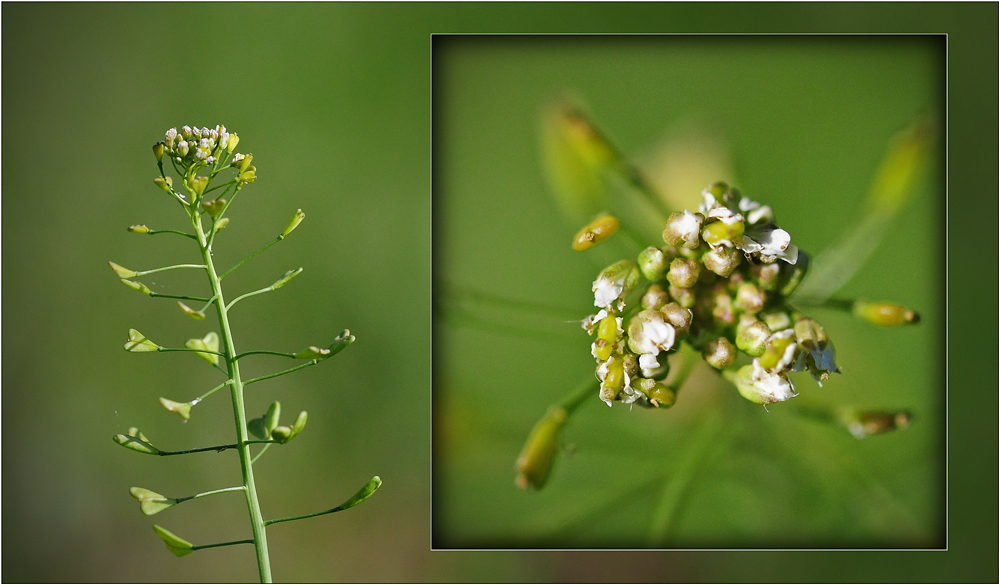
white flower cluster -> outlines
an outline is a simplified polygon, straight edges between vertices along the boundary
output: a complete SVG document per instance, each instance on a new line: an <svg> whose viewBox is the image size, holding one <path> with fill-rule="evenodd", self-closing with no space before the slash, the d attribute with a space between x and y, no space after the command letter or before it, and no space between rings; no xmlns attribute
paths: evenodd
<svg viewBox="0 0 1000 585"><path fill-rule="evenodd" d="M175 128L170 128L165 134L164 143L168 154L173 157L175 162L179 164L201 162L213 165L218 160L232 152L239 140L237 134L228 132L225 126L219 125L212 129L205 127L200 128L184 125L179 131Z"/></svg>

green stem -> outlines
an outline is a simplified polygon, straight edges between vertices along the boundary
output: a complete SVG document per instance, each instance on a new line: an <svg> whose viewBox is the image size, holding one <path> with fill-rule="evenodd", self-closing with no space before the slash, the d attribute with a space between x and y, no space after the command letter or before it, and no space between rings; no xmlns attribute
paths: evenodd
<svg viewBox="0 0 1000 585"><path fill-rule="evenodd" d="M195 235L183 232L176 230L149 230L146 235L169 234L174 234L197 240Z"/></svg>
<svg viewBox="0 0 1000 585"><path fill-rule="evenodd" d="M196 301L201 302L207 302L211 300L209 298L201 297L196 297L184 295L175 295L159 293L151 291L148 295L152 297L167 298L175 299Z"/></svg>
<svg viewBox="0 0 1000 585"><path fill-rule="evenodd" d="M241 468L250 518L256 555L261 582L269 584L272 580L266 537L266 532L261 513L254 481L243 395L243 387L238 363L234 358L237 354L228 318L226 305L221 285L221 280L214 267L209 244L197 212L192 210L191 219L198 238L199 245L216 301L216 306L226 353L226 358L230 379L232 383L231 391Z"/></svg>
<svg viewBox="0 0 1000 585"><path fill-rule="evenodd" d="M592 377L588 377L588 379L582 383L576 388L565 396L558 406L566 412L567 416L571 414L589 398L593 397L599 386L599 382Z"/></svg>
<svg viewBox="0 0 1000 585"><path fill-rule="evenodd" d="M165 348L161 347L156 351L165 352L183 352L206 353L226 357L226 354L221 352L204 349L178 348Z"/></svg>
<svg viewBox="0 0 1000 585"><path fill-rule="evenodd" d="M252 465L262 456L264 452L266 452L273 443L267 443L251 460L251 465Z"/></svg>
<svg viewBox="0 0 1000 585"><path fill-rule="evenodd" d="M252 544L255 542L254 539L244 539L246 540L231 541L227 542L204 545L198 545L192 546L191 550L198 550L219 547L242 544Z"/></svg>
<svg viewBox="0 0 1000 585"><path fill-rule="evenodd" d="M206 267L204 265L196 264L182 264L178 265L169 266L145 271L136 272L135 277L138 277L179 268L199 268L203 269Z"/></svg>
<svg viewBox="0 0 1000 585"><path fill-rule="evenodd" d="M229 304L226 308L227 311L240 301L246 298L265 293L274 290L273 285L265 288L243 294L232 301Z"/></svg>
<svg viewBox="0 0 1000 585"><path fill-rule="evenodd" d="M241 353L234 357L234 360L239 360L246 356L253 355L274 355L287 357L291 358L295 358L295 354L291 353L271 351L269 350L257 350Z"/></svg>
<svg viewBox="0 0 1000 585"><path fill-rule="evenodd" d="M277 519L267 520L264 522L265 526L278 523L303 519L309 518L332 513L342 511L342 508L339 506L334 508L324 511L302 515Z"/></svg>
<svg viewBox="0 0 1000 585"><path fill-rule="evenodd" d="M241 445L235 444L216 445L216 446L196 448L187 450L175 451L167 451L159 450L157 454L160 456L169 456L186 454L211 451L220 452L230 449L236 449ZM268 440L248 440L243 443L247 445L264 443L268 444L272 444L276 441Z"/></svg>
<svg viewBox="0 0 1000 585"><path fill-rule="evenodd" d="M310 366L315 365L324 359L327 359L331 356L326 356L322 359L314 359L304 364L276 373L258 377L247 380L244 384L244 386L261 381L288 374L293 372Z"/></svg>
<svg viewBox="0 0 1000 585"><path fill-rule="evenodd" d="M179 503L190 500L210 495L234 491L241 491L245 490L245 486L237 486L233 487L225 488L199 493L194 495L179 498L175 498L176 502Z"/></svg>
<svg viewBox="0 0 1000 585"><path fill-rule="evenodd" d="M191 401L192 405L199 403L217 391L228 385L232 384L232 380L228 380L215 387L204 394Z"/></svg>
<svg viewBox="0 0 1000 585"><path fill-rule="evenodd" d="M270 247L283 239L280 235L260 249L242 260L219 277L220 280L232 272Z"/></svg>

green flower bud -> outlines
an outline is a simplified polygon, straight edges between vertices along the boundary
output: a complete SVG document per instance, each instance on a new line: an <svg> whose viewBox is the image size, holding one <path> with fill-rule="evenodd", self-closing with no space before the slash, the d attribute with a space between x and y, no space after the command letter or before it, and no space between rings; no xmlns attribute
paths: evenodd
<svg viewBox="0 0 1000 585"><path fill-rule="evenodd" d="M666 321L672 325L678 339L685 337L689 332L693 316L692 312L688 309L675 302L671 302L660 308L660 312L664 315Z"/></svg>
<svg viewBox="0 0 1000 585"><path fill-rule="evenodd" d="M658 284L651 284L646 290L641 299L641 305L643 309L659 309L669 302L669 296L665 290Z"/></svg>
<svg viewBox="0 0 1000 585"><path fill-rule="evenodd" d="M375 476L364 486L350 498L338 507L339 510L346 510L355 506L361 503L369 498L378 490L382 483L381 479L377 476Z"/></svg>
<svg viewBox="0 0 1000 585"><path fill-rule="evenodd" d="M753 357L761 356L765 351L771 331L766 324L755 319L753 322L744 328L737 334L736 341L736 346L745 353Z"/></svg>
<svg viewBox="0 0 1000 585"><path fill-rule="evenodd" d="M179 502L176 499L168 498L157 493L143 488L133 487L129 490L131 495L139 501L141 510L144 515L151 516L172 506Z"/></svg>
<svg viewBox="0 0 1000 585"><path fill-rule="evenodd" d="M744 233L745 226L743 221L735 221L731 223L724 221L715 221L707 224L703 230L701 235L705 242L713 246L722 243L727 243L731 246L736 238Z"/></svg>
<svg viewBox="0 0 1000 585"><path fill-rule="evenodd" d="M150 444L148 438L134 427L130 427L126 434L117 434L112 439L118 444L135 451L146 454L159 455L160 451Z"/></svg>
<svg viewBox="0 0 1000 585"><path fill-rule="evenodd" d="M165 149L165 141L159 141L153 145L152 149L157 161L161 163Z"/></svg>
<svg viewBox="0 0 1000 585"><path fill-rule="evenodd" d="M219 347L219 337L214 331L208 333L204 338L198 339L197 338L188 340L185 345L187 348L195 350L207 350L206 352L201 351L197 351L196 355L216 366L219 361L219 355L212 353L207 353L207 351L217 352Z"/></svg>
<svg viewBox="0 0 1000 585"><path fill-rule="evenodd" d="M165 543L169 551L178 557L182 557L193 552L194 552L194 545L187 541L175 535L169 531L155 524L153 528L156 533Z"/></svg>
<svg viewBox="0 0 1000 585"><path fill-rule="evenodd" d="M123 279L128 278L134 277L138 274L134 271L126 268L113 262L108 261L110 266L119 277Z"/></svg>
<svg viewBox="0 0 1000 585"><path fill-rule="evenodd" d="M689 288L682 288L671 285L668 289L669 295L683 308L689 309L695 306L697 299L695 292Z"/></svg>
<svg viewBox="0 0 1000 585"><path fill-rule="evenodd" d="M712 367L720 370L726 368L734 362L736 357L736 349L730 341L722 336L707 343L702 350L702 354L705 361Z"/></svg>
<svg viewBox="0 0 1000 585"><path fill-rule="evenodd" d="M771 312L761 315L768 328L773 332L779 331L790 328L793 325L790 317L786 312L780 311L775 312Z"/></svg>
<svg viewBox="0 0 1000 585"><path fill-rule="evenodd" d="M303 220L305 215L300 208L295 214L286 227L280 236L282 239L292 232L299 224Z"/></svg>
<svg viewBox="0 0 1000 585"><path fill-rule="evenodd" d="M655 380L647 378L638 378L631 383L632 388L641 392L646 396L653 407L669 408L676 403L676 392L668 386Z"/></svg>
<svg viewBox="0 0 1000 585"><path fill-rule="evenodd" d="M578 232L574 238L572 248L577 251L582 251L590 248L606 240L616 233L620 225L619 220L614 216L603 214L596 218Z"/></svg>
<svg viewBox="0 0 1000 585"><path fill-rule="evenodd" d="M710 250L702 256L702 262L710 271L723 277L728 277L743 260L743 255L737 248L729 247L720 247Z"/></svg>
<svg viewBox="0 0 1000 585"><path fill-rule="evenodd" d="M129 329L129 340L125 343L124 350L131 352L155 352L160 350L160 346L154 343L135 329Z"/></svg>
<svg viewBox="0 0 1000 585"><path fill-rule="evenodd" d="M181 310L188 315L196 320L204 320L206 316L204 312L195 310L180 301L177 302L177 303Z"/></svg>
<svg viewBox="0 0 1000 585"><path fill-rule="evenodd" d="M736 301L736 306L746 313L751 314L755 314L761 311L766 303L767 297L765 293L752 283L744 283L737 288Z"/></svg>
<svg viewBox="0 0 1000 585"><path fill-rule="evenodd" d="M190 144L186 141L183 140L177 143L176 152L182 157L186 156L190 151Z"/></svg>
<svg viewBox="0 0 1000 585"><path fill-rule="evenodd" d="M216 230L217 232L222 230L223 229L230 223L230 218L226 217L221 219L216 223Z"/></svg>
<svg viewBox="0 0 1000 585"><path fill-rule="evenodd" d="M230 133L226 148L229 153L232 153L238 144L239 138L236 133Z"/></svg>
<svg viewBox="0 0 1000 585"><path fill-rule="evenodd" d="M550 475L558 449L558 439L567 419L567 413L563 408L556 406L551 406L547 412L536 424L530 433L515 465L517 476L515 482L520 489L529 488L537 490L542 488Z"/></svg>
<svg viewBox="0 0 1000 585"><path fill-rule="evenodd" d="M704 219L703 215L686 211L680 212L673 212L669 217L662 236L666 244L673 246L682 246L692 250L698 248L700 244L699 236Z"/></svg>
<svg viewBox="0 0 1000 585"><path fill-rule="evenodd" d="M142 283L122 278L121 282L127 286L135 290L147 295L151 295L152 291L147 286Z"/></svg>
<svg viewBox="0 0 1000 585"><path fill-rule="evenodd" d="M622 301L638 284L640 277L640 271L637 265L629 260L622 260L605 268L594 282L592 289L595 294L595 306L602 307L609 307L616 301Z"/></svg>
<svg viewBox="0 0 1000 585"><path fill-rule="evenodd" d="M638 259L638 265L642 274L646 279L654 282L662 279L668 266L668 261L663 251L655 247L651 246L640 252Z"/></svg>
<svg viewBox="0 0 1000 585"><path fill-rule="evenodd" d="M150 230L144 225L132 225L127 228L128 231L132 233L143 234L148 234Z"/></svg>
<svg viewBox="0 0 1000 585"><path fill-rule="evenodd" d="M181 128L180 132L181 136L185 139L191 139L193 135L193 129L189 126L186 125Z"/></svg>
<svg viewBox="0 0 1000 585"><path fill-rule="evenodd" d="M296 276L304 270L300 267L299 269L290 270L284 273L275 283L271 285L272 290L276 290L282 287Z"/></svg>
<svg viewBox="0 0 1000 585"><path fill-rule="evenodd" d="M255 181L255 170L249 170L240 174L237 179L238 183L243 184L249 184Z"/></svg>
<svg viewBox="0 0 1000 585"><path fill-rule="evenodd" d="M854 315L871 323L882 326L895 326L919 323L920 315L913 310L897 304L886 302L872 302L856 301L853 306Z"/></svg>
<svg viewBox="0 0 1000 585"><path fill-rule="evenodd" d="M159 400L160 404L167 410L177 414L186 421L190 419L190 411L194 404L190 402L186 403L180 403L161 397Z"/></svg>
<svg viewBox="0 0 1000 585"><path fill-rule="evenodd" d="M209 182L209 176L194 176L190 181L190 185L195 194L196 197L200 197L203 193Z"/></svg>
<svg viewBox="0 0 1000 585"><path fill-rule="evenodd" d="M168 176L164 177L155 177L154 182L158 187L167 192L171 192L172 184L172 178Z"/></svg>
<svg viewBox="0 0 1000 585"><path fill-rule="evenodd" d="M249 167L251 162L253 158L253 154L246 154L240 161L239 172L242 173L246 172Z"/></svg>
<svg viewBox="0 0 1000 585"><path fill-rule="evenodd" d="M666 277L670 284L676 287L683 288L688 288L692 287L697 283L700 272L700 265L696 260L683 258L675 258L670 264L669 270Z"/></svg>

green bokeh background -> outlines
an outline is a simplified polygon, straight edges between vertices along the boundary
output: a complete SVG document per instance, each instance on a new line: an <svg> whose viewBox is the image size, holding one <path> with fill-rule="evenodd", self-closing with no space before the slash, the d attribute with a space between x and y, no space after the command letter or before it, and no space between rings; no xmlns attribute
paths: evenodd
<svg viewBox="0 0 1000 585"><path fill-rule="evenodd" d="M164 446L198 445L232 440L227 400L205 402L186 426L155 405L159 395L183 399L211 386L214 375L190 355L136 356L119 351L129 326L160 340L180 342L208 328L182 316L170 302L146 299L119 285L104 263L109 259L135 268L193 259L186 242L126 234L128 224L179 227L179 211L154 188L149 146L169 125L225 123L245 140L239 148L253 152L261 178L245 192L216 250L222 264L235 261L271 237L299 206L309 215L295 235L226 280L232 290L256 287L295 265L307 270L279 293L249 300L233 321L240 348L296 349L350 327L359 341L331 363L251 389L250 412L280 398L287 411L310 410L309 428L296 442L263 458L257 470L265 516L279 516L329 507L377 473L386 483L372 501L346 513L269 530L274 576L283 581L856 580L996 580L996 431L992 344L978 343L977 324L990 322L996 303L972 291L994 290L976 269L983 256L964 254L978 234L994 234L994 213L968 213L980 196L992 210L996 165L996 5L974 5L535 5L3 4L3 581L251 581L257 578L250 547L232 547L176 559L167 553L126 491L135 484L176 496L239 481L233 453L166 459L143 458L114 446L109 436L135 424ZM909 31L949 32L949 188L963 198L949 215L949 275L967 286L950 289L951 306L988 308L949 313L951 397L948 553L516 553L430 552L431 32L658 32ZM186 504L154 519L197 543L249 536L244 504L225 495ZM656 137L669 118L591 101L620 142L635 148ZM739 175L778 194L774 176L748 164ZM154 281L171 292L199 284L184 274ZM534 175L509 179L538 182L531 141L520 156ZM732 117L722 126L730 136L747 136ZM284 364L263 359L252 367L261 373ZM535 120L511 119L522 132ZM779 152L764 144L756 151L772 157ZM550 246L563 242L553 230Z"/></svg>

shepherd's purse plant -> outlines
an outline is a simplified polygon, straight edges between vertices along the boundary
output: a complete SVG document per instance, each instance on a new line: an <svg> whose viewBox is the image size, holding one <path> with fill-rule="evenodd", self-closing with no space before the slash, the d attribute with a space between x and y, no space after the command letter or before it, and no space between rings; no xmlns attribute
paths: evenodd
<svg viewBox="0 0 1000 585"><path fill-rule="evenodd" d="M135 427L113 437L117 444L144 455L167 456L234 450L238 452L243 484L180 497L168 497L138 486L130 489L144 515L153 515L188 500L228 492L242 492L246 499L253 538L196 545L158 525L152 527L171 553L181 557L201 549L243 544L254 545L261 582L272 581L265 528L272 524L308 518L349 509L370 497L382 484L377 475L342 504L331 509L297 516L264 520L254 481L253 465L273 444L284 445L296 437L305 427L308 413L301 411L292 423L280 424L281 405L274 401L262 416L247 420L244 404L244 387L307 368L334 356L356 340L346 329L327 347L309 346L295 353L266 350L237 352L228 314L240 301L281 288L304 269L288 270L269 286L237 296L227 303L223 290L223 279L251 259L287 237L306 216L299 209L279 235L251 255L220 274L213 261L213 243L229 222L226 212L243 189L257 178L252 154L233 153L241 139L223 126L212 128L183 126L180 130L172 127L153 148L159 172L153 183L179 204L189 220L191 231L149 228L145 225L131 225L127 231L141 235L173 234L196 242L201 263L175 265L136 272L110 261L110 266L125 285L148 296L175 299L182 313L202 322L214 308L220 332L209 331L202 337L188 340L183 347L163 347L135 329L130 329L124 349L130 353L192 352L223 374L226 380L186 403L160 397L162 407L188 421L194 407L220 390L228 388L232 402L236 436L235 443L177 450L162 450ZM147 275L177 269L193 269L206 272L210 291L206 297L157 293L137 279ZM248 379L241 377L240 362L245 358L261 354L282 356L302 363L284 370ZM165 161L173 169L176 179L164 172Z"/></svg>

